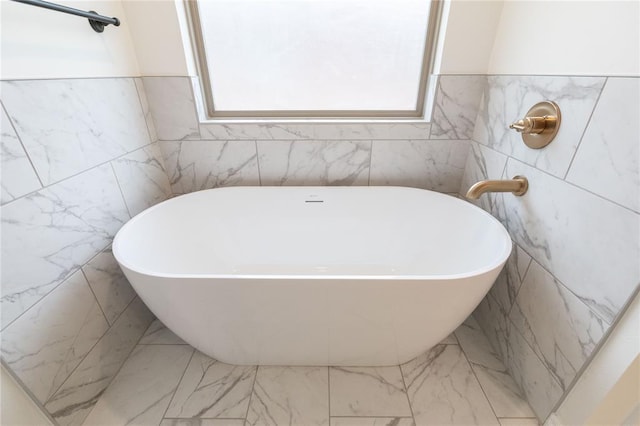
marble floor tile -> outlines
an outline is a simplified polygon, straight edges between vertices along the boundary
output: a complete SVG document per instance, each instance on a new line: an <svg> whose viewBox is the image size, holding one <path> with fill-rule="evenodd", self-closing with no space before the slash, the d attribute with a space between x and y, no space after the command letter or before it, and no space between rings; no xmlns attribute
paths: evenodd
<svg viewBox="0 0 640 426"><path fill-rule="evenodd" d="M411 411L408 401L401 372L398 366L391 367L331 367L329 371L330 375L330 398L331 416L369 416L392 417L404 417L411 416Z"/></svg>
<svg viewBox="0 0 640 426"><path fill-rule="evenodd" d="M477 378L495 413L499 417L535 417L522 392L508 373L506 367L496 352L491 346L476 320L471 316L456 331L460 344L475 373Z"/></svg>
<svg viewBox="0 0 640 426"><path fill-rule="evenodd" d="M193 353L193 349L185 345L145 346L136 347L112 383L99 400L85 422L86 425L103 425L107 426L128 425L155 425L159 424L182 375Z"/></svg>
<svg viewBox="0 0 640 426"><path fill-rule="evenodd" d="M253 366L238 366L221 363L197 351L193 357L180 383L166 414L166 417L175 418L189 418L193 417L214 418L218 417L227 418L242 418L246 415L257 367Z"/></svg>
<svg viewBox="0 0 640 426"><path fill-rule="evenodd" d="M185 342L162 324L163 323L156 318L151 324L139 342L140 345L186 345L186 342Z"/></svg>
<svg viewBox="0 0 640 426"><path fill-rule="evenodd" d="M166 418L162 420L159 426L244 426L245 422L244 418L242 419L176 419Z"/></svg>
<svg viewBox="0 0 640 426"><path fill-rule="evenodd" d="M140 299L135 299L84 359L45 406L47 410L60 426L80 425L84 420L126 360L142 334L154 317Z"/></svg>
<svg viewBox="0 0 640 426"><path fill-rule="evenodd" d="M258 370L256 379L247 417L247 425L279 425L283 424L296 425L329 425L329 404L328 371L327 367L266 367L260 366Z"/></svg>
<svg viewBox="0 0 640 426"><path fill-rule="evenodd" d="M413 360L401 366L415 420L417 425L498 425L498 421L493 412L471 368L459 346L455 345L439 345Z"/></svg>
<svg viewBox="0 0 640 426"><path fill-rule="evenodd" d="M409 417L332 417L330 425L333 426L415 426L413 418Z"/></svg>

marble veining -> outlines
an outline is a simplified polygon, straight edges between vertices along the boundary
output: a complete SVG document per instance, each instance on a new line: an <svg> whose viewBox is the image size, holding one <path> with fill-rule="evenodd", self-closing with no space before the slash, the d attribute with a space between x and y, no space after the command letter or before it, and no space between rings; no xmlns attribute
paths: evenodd
<svg viewBox="0 0 640 426"><path fill-rule="evenodd" d="M153 117L157 135L160 140L200 139L199 125L191 83L189 77L143 77L142 81L145 88L150 110Z"/></svg>
<svg viewBox="0 0 640 426"><path fill-rule="evenodd" d="M522 197L500 194L499 198L505 209L499 213L515 241L546 269L552 271L556 277L594 311L610 324L640 281L640 271L637 266L637 261L640 256L640 243L637 237L640 231L640 222L637 214L633 212L515 160L509 159L507 166L507 175L523 174L536 185L531 185L527 194Z"/></svg>
<svg viewBox="0 0 640 426"><path fill-rule="evenodd" d="M4 327L40 299L73 272L106 247L115 233L129 218L113 172L110 165L106 164L11 202L2 208L2 323Z"/></svg>
<svg viewBox="0 0 640 426"><path fill-rule="evenodd" d="M257 368L253 366L238 366L221 363L197 351L191 360L164 417L177 418L188 418L195 417L214 418L218 417L227 418L243 418L246 414Z"/></svg>
<svg viewBox="0 0 640 426"><path fill-rule="evenodd" d="M509 374L506 367L500 357L492 347L484 335L477 321L471 315L456 331L459 342L473 370L497 417L535 417L522 392Z"/></svg>
<svg viewBox="0 0 640 426"><path fill-rule="evenodd" d="M514 325L548 368L555 375L562 387L566 390L580 368L590 355L604 334L608 326L601 318L590 310L585 304L540 266L537 262L533 262L510 315Z"/></svg>
<svg viewBox="0 0 640 426"><path fill-rule="evenodd" d="M74 79L69 80L39 80L5 81L0 83L4 105L30 158L44 186L59 181L150 143L149 135L133 79Z"/></svg>
<svg viewBox="0 0 640 426"><path fill-rule="evenodd" d="M261 425L302 424L310 426L315 425L329 425L329 396L328 373L327 367L267 367L259 366L246 421L246 425Z"/></svg>
<svg viewBox="0 0 640 426"><path fill-rule="evenodd" d="M411 413L400 368L396 366L392 367L330 367L329 371L330 375L331 416L367 416L390 417L410 417Z"/></svg>
<svg viewBox="0 0 640 426"><path fill-rule="evenodd" d="M407 186L433 190L443 192L455 192L459 190L469 149L469 143L465 140L398 140L394 141L377 140L373 142L370 185L388 185Z"/></svg>
<svg viewBox="0 0 640 426"><path fill-rule="evenodd" d="M640 213L640 197L637 192L640 187L639 141L640 137L640 78L608 78L606 84L567 176L567 180Z"/></svg>
<svg viewBox="0 0 640 426"><path fill-rule="evenodd" d="M109 324L113 325L115 321L134 298L136 294L123 273L113 255L111 246L90 260L87 264L81 268Z"/></svg>
<svg viewBox="0 0 640 426"><path fill-rule="evenodd" d="M371 156L371 142L367 141L257 141L259 157L260 177L263 185L339 185L367 185L369 177L369 167Z"/></svg>
<svg viewBox="0 0 640 426"><path fill-rule="evenodd" d="M109 426L129 424L134 425L152 425L159 424L182 375L194 351L191 347L184 345L172 345L156 346L142 345L136 347L110 385L99 400L85 421L86 425L102 425Z"/></svg>
<svg viewBox="0 0 640 426"><path fill-rule="evenodd" d="M502 360L506 362L506 358L508 354L508 311L506 311L497 303L492 295L488 294L477 307L473 315L484 332L491 345L500 355Z"/></svg>
<svg viewBox="0 0 640 426"><path fill-rule="evenodd" d="M246 420L242 419L178 419L174 419L166 418L162 420L159 426L244 426Z"/></svg>
<svg viewBox="0 0 640 426"><path fill-rule="evenodd" d="M488 76L488 82L479 111L473 136L474 140L556 176L564 178L605 81L605 77L559 77L537 76ZM519 133L508 128L509 124L524 117L529 108L536 103L545 100L555 101L559 105L562 115L562 124L554 141L544 149L536 150L529 149L523 142Z"/></svg>
<svg viewBox="0 0 640 426"><path fill-rule="evenodd" d="M81 425L84 420L94 406L129 355L142 334L154 317L140 299L136 298L118 318L114 324L91 350L69 377L48 401L45 407L60 426Z"/></svg>
<svg viewBox="0 0 640 426"><path fill-rule="evenodd" d="M470 139L473 134L474 126L483 92L487 82L487 76L453 76L443 75L438 78L438 87L436 92L430 136L431 139Z"/></svg>
<svg viewBox="0 0 640 426"><path fill-rule="evenodd" d="M441 425L450 424L498 425L498 422L471 368L459 346L455 345L437 345L428 352L401 366L416 424L437 424Z"/></svg>
<svg viewBox="0 0 640 426"><path fill-rule="evenodd" d="M112 165L129 212L132 217L146 209L170 197L172 193L171 188L164 165L162 154L157 144L153 144L112 161Z"/></svg>
<svg viewBox="0 0 640 426"><path fill-rule="evenodd" d="M3 108L0 108L1 118L0 128L1 176L0 183L1 189L0 202L4 204L40 188L41 185L28 157L27 156L21 143L14 130L12 125Z"/></svg>
<svg viewBox="0 0 640 426"><path fill-rule="evenodd" d="M247 186L260 185L260 179L255 141L173 141L160 143L173 192L177 194L182 194L204 189L228 186Z"/></svg>
<svg viewBox="0 0 640 426"><path fill-rule="evenodd" d="M2 342L1 349L2 356L12 370L22 381L39 401L44 403L53 395L107 330L108 325L82 273L78 271L4 330L1 337Z"/></svg>

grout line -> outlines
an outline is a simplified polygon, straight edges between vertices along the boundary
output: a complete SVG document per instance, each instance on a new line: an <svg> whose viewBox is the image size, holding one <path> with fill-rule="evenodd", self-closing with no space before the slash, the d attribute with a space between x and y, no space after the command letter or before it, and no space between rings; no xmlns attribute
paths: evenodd
<svg viewBox="0 0 640 426"><path fill-rule="evenodd" d="M135 90L136 91L141 110L147 131L148 139L151 143L156 143L151 136L151 131L147 117L142 100L142 96L139 89L139 85L136 82L136 78L132 78ZM151 120L153 120L153 116L151 113L151 111L147 96L146 95L146 90L143 82L142 77L138 77L140 84L145 92L144 96L147 101L148 112L151 117ZM155 122L154 127L155 129Z"/></svg>
<svg viewBox="0 0 640 426"><path fill-rule="evenodd" d="M495 418L498 419L497 414L482 384L478 377L474 368L474 364L471 362L469 360L466 353L460 344L460 349L464 357L468 364L470 369L478 384ZM480 331L483 335L486 339L486 337L480 326ZM504 362L503 365L504 367ZM506 365L505 368L506 370Z"/></svg>
<svg viewBox="0 0 640 426"><path fill-rule="evenodd" d="M330 420L332 416L331 413L331 389L330 372L332 367L331 366L327 366L327 376L328 382L327 380L328 386L327 385L328 395L328 415L329 423L330 425Z"/></svg>
<svg viewBox="0 0 640 426"><path fill-rule="evenodd" d="M110 167L117 184L121 197L126 209L130 219L133 217L123 192L116 172L112 162L109 162Z"/></svg>
<svg viewBox="0 0 640 426"><path fill-rule="evenodd" d="M123 158L128 155L140 150L143 150L152 146L155 142L139 147L98 164L94 165L87 169L82 170L72 175L65 177L64 178L48 184L47 185L25 194L10 201L6 203L2 204L3 207L21 199L26 198L38 192L74 178L112 162Z"/></svg>
<svg viewBox="0 0 640 426"><path fill-rule="evenodd" d="M258 148L258 141L256 140L254 140L254 144L256 152L256 161L258 170L259 186L262 186L262 181L260 165L260 156Z"/></svg>
<svg viewBox="0 0 640 426"><path fill-rule="evenodd" d="M88 262L84 266L80 267L79 272L81 273L85 280L93 296L95 301L99 308L108 326L107 331L112 327L115 322L112 325L108 319L97 297L83 268L87 266ZM135 295L127 305L128 308L128 305L135 299ZM102 253L101 251L99 254Z"/></svg>
<svg viewBox="0 0 640 426"><path fill-rule="evenodd" d="M605 78L605 81L602 86L594 104L588 119L582 132L572 156L570 162L564 175L562 179L566 181L574 161L580 148L583 141L584 137L588 130L602 95L608 82L608 78Z"/></svg>
<svg viewBox="0 0 640 426"><path fill-rule="evenodd" d="M409 398L408 386L407 388L405 377L401 365L397 366L400 371L400 373L405 391L405 395L410 409L411 415L414 425L418 423L416 421L414 412L410 397Z"/></svg>
<svg viewBox="0 0 640 426"><path fill-rule="evenodd" d="M171 397L162 415L161 419L165 418L166 414L172 403L174 399L178 389L183 380L186 373L192 361L196 351L192 346L192 353L189 359L189 360L186 364L182 374L179 380L178 380L174 389Z"/></svg>
<svg viewBox="0 0 640 426"><path fill-rule="evenodd" d="M374 140L370 140L370 145L369 164L367 186L371 186L371 173L373 162L373 160Z"/></svg>
<svg viewBox="0 0 640 426"><path fill-rule="evenodd" d="M244 423L245 425L247 424L248 414L251 407L251 404L255 390L255 386L257 379L257 375L260 367L261 366L257 365L250 393L249 401L247 405L247 409L245 413Z"/></svg>
<svg viewBox="0 0 640 426"><path fill-rule="evenodd" d="M23 142L22 143L22 138L18 132L13 122L13 121L8 113L6 106L0 101L0 105L2 108L12 129L15 134L17 139L31 166L33 171L41 186L38 190L44 188L45 186L42 179L39 174ZM19 198L15 198L11 201L13 201Z"/></svg>

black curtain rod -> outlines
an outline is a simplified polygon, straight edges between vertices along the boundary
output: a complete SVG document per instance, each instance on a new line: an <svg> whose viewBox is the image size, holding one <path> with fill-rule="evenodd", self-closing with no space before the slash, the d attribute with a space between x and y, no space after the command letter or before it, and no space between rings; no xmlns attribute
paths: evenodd
<svg viewBox="0 0 640 426"><path fill-rule="evenodd" d="M100 15L93 11L88 12L81 10L41 0L12 0L16 2L27 4L52 10L87 18L92 28L97 32L103 32L105 26L111 24L115 26L120 26L120 21L115 17L109 17Z"/></svg>

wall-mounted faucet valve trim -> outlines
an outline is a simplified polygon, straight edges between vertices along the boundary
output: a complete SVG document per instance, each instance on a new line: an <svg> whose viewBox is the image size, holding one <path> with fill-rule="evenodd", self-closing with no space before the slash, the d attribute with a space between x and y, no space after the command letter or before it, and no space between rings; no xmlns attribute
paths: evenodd
<svg viewBox="0 0 640 426"><path fill-rule="evenodd" d="M555 102L549 101L545 101L536 104L529 110L524 118L513 123L508 127L521 133L523 140L528 147L535 149L539 149L544 147L550 143L555 137L559 129L561 118L559 107Z"/></svg>

